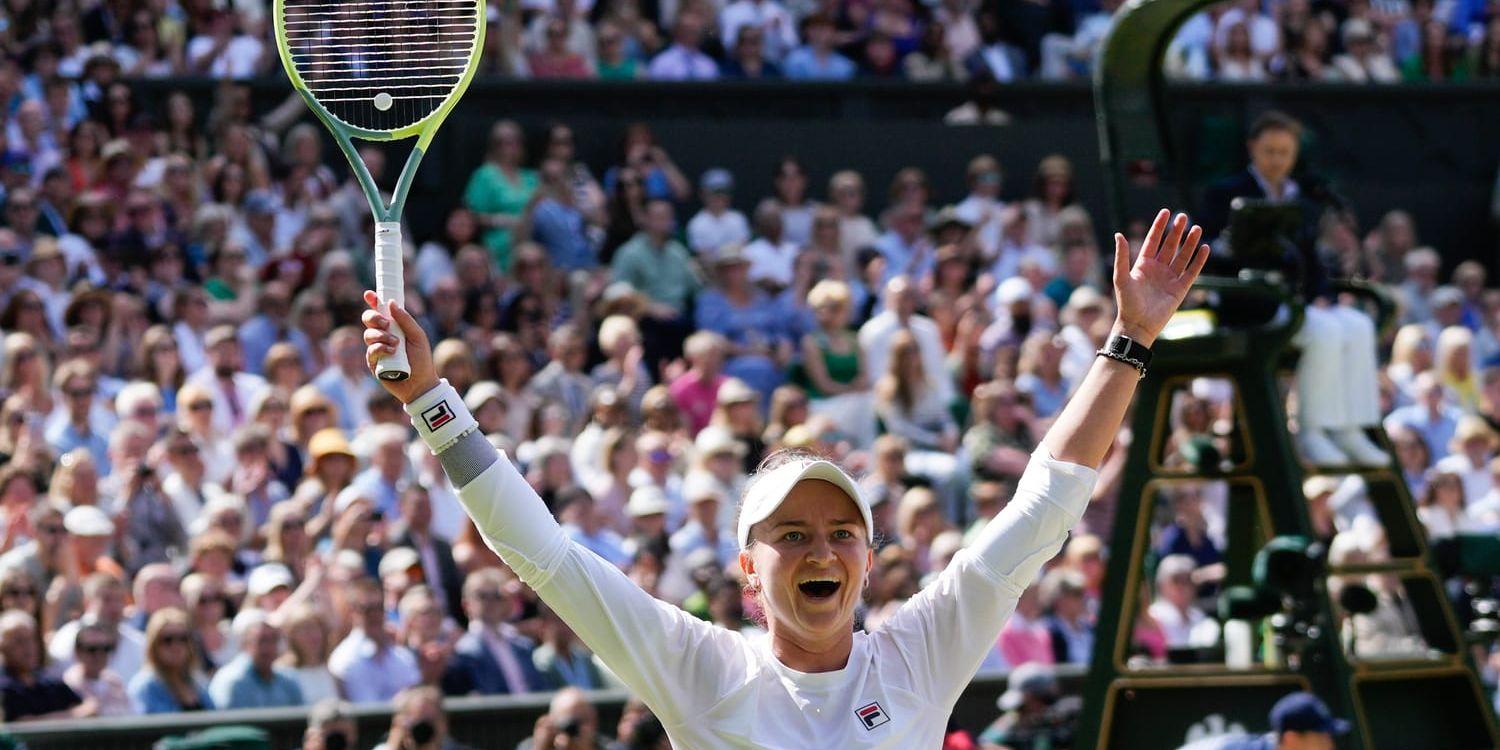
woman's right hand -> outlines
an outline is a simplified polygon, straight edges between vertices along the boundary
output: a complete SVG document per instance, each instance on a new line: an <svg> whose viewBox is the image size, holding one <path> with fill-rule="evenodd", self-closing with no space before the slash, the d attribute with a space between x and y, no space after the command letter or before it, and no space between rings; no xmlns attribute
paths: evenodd
<svg viewBox="0 0 1500 750"><path fill-rule="evenodd" d="M412 316L403 308L394 304L383 306L375 292L366 290L364 300L370 308L362 314L362 321L365 327L364 340L367 346L366 360L367 366L373 375L378 360L395 352L396 337L388 332L393 318L405 337L405 345L409 366L410 376L402 381L377 380L385 389L404 404L409 404L439 383L432 357L431 347L425 333Z"/></svg>

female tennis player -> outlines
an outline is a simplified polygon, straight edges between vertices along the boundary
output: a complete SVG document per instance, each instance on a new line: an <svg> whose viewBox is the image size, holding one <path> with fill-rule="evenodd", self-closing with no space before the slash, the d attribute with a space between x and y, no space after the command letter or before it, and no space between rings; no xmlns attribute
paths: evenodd
<svg viewBox="0 0 1500 750"><path fill-rule="evenodd" d="M412 377L402 382L381 381L405 405L415 427L442 462L484 539L660 718L677 749L743 748L806 750L815 748L905 750L940 747L951 710L1026 588L1082 515L1097 477L1096 471L1119 428L1153 341L1181 302L1209 254L1198 227L1163 210L1156 218L1132 267L1126 239L1116 234L1114 283L1119 312L1113 335L1031 460L1012 502L990 522L979 539L875 632L853 632L853 616L873 563L871 510L852 478L831 462L799 456L774 458L750 480L741 502L738 532L741 565L766 614L767 635L752 639L705 622L643 592L616 568L569 539L521 476L483 437L455 389L436 377L427 340L411 316L395 305L381 310L372 291L364 317L368 364L394 352L396 338L387 332L393 318L405 333Z"/></svg>

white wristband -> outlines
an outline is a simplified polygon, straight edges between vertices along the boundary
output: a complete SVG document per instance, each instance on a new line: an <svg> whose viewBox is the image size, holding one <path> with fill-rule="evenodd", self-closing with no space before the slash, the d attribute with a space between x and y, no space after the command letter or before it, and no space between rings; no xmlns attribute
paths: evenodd
<svg viewBox="0 0 1500 750"><path fill-rule="evenodd" d="M457 391L443 378L437 385L404 407L418 433L434 455L439 454L468 433L478 428L477 422L464 404Z"/></svg>

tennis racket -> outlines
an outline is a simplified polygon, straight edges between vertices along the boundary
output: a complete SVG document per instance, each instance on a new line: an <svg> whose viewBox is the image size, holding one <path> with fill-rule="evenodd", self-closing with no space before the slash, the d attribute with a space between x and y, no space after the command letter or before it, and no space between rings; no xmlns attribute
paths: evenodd
<svg viewBox="0 0 1500 750"><path fill-rule="evenodd" d="M391 300L404 305L403 261L400 216L416 170L435 133L468 86L479 62L486 18L484 0L274 0L274 23L279 54L294 87L335 137L368 200L376 222L374 242L377 295L383 304ZM397 181L388 206L355 148L352 140L392 141L416 137L416 142ZM377 377L396 382L410 375L403 334L393 325L389 331L399 338L395 352L377 362Z"/></svg>

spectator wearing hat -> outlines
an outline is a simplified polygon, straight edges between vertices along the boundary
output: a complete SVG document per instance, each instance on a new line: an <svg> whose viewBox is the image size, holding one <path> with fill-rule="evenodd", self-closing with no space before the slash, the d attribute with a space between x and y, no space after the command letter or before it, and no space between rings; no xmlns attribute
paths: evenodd
<svg viewBox="0 0 1500 750"><path fill-rule="evenodd" d="M1269 716L1271 732L1257 736L1244 734L1206 739L1184 746L1179 750L1321 750L1334 747L1338 737L1348 734L1352 727L1348 721L1333 717L1329 709L1316 695L1306 692L1294 692L1278 700L1271 710Z"/></svg>
<svg viewBox="0 0 1500 750"><path fill-rule="evenodd" d="M350 484L358 468L358 461L342 432L336 428L330 427L316 431L308 442L308 460L305 468L306 476L298 485L293 498L309 509L308 535L317 540L332 523L335 511L335 498Z"/></svg>
<svg viewBox="0 0 1500 750"><path fill-rule="evenodd" d="M104 572L123 579L127 573L111 553L115 540L116 524L110 517L96 506L80 505L70 509L64 517L64 527L71 539L71 544L80 575L87 577L96 572Z"/></svg>
<svg viewBox="0 0 1500 750"><path fill-rule="evenodd" d="M329 669L339 681L347 698L354 703L387 702L402 690L418 683L421 678L415 656L405 647L395 642L395 635L387 624L384 597L379 581L362 577L353 583L354 630L334 649L329 660Z"/></svg>
<svg viewBox="0 0 1500 750"><path fill-rule="evenodd" d="M721 249L714 261L716 284L698 296L695 318L698 328L720 334L728 344L728 358L724 365L724 374L744 381L761 394L770 394L782 381L784 368L791 361L792 347L785 312L775 299L752 282L753 261L735 245Z"/></svg>
<svg viewBox="0 0 1500 750"><path fill-rule="evenodd" d="M763 406L766 396L738 378L729 378L720 389L714 413L709 425L724 428L745 447L742 466L746 473L756 471L765 453Z"/></svg>
<svg viewBox="0 0 1500 750"><path fill-rule="evenodd" d="M626 540L625 549L626 553L633 557L641 547L643 540L666 538L669 525L669 512L681 517L684 513L683 503L672 500L661 487L654 485L643 485L634 490L625 508L626 514L630 519L632 527L632 535Z"/></svg>
<svg viewBox="0 0 1500 750"><path fill-rule="evenodd" d="M462 617L461 600L462 576L454 561L450 541L439 536L433 529L433 503L428 488L414 483L404 488L401 494L399 519L392 523L388 530L388 536L393 546L409 548L415 552L419 561L423 581L431 590L440 607L456 620Z"/></svg>
<svg viewBox="0 0 1500 750"><path fill-rule="evenodd" d="M222 709L299 707L305 703L296 679L275 663L281 652L283 640L281 632L264 611L249 611L236 618L235 627L244 651L217 671L209 686L209 693L215 705Z"/></svg>
<svg viewBox="0 0 1500 750"><path fill-rule="evenodd" d="M268 613L275 613L292 595L297 580L289 568L279 563L267 563L254 567L246 581L243 605L244 611L258 610ZM237 638L243 638L243 632L236 628L235 634Z"/></svg>
<svg viewBox="0 0 1500 750"><path fill-rule="evenodd" d="M713 168L704 172L700 179L700 198L704 206L690 220L687 226L687 236L690 249L699 257L711 260L720 249L729 245L742 245L751 239L750 229L744 214L734 209L732 205L734 186L734 177L727 169Z"/></svg>
<svg viewBox="0 0 1500 750"><path fill-rule="evenodd" d="M835 50L836 28L833 18L825 14L818 13L807 17L803 22L803 36L806 41L804 45L791 51L782 62L786 77L793 80L823 80L844 81L851 80L857 72L857 66Z"/></svg>
<svg viewBox="0 0 1500 750"><path fill-rule="evenodd" d="M469 622L467 630L454 646L454 660L450 669L461 670L468 680L473 692L483 695L516 694L540 690L544 681L533 664L533 643L518 632L510 622L519 615L520 603L518 595L520 584L512 575L495 568L484 568L472 572L464 582L463 603Z"/></svg>
<svg viewBox="0 0 1500 750"><path fill-rule="evenodd" d="M1490 471L1490 464L1495 455L1497 444L1497 435L1481 417L1466 414L1459 420L1453 437L1449 444L1449 454L1435 463L1432 470L1457 475L1463 482L1464 494L1468 504L1472 505L1488 495L1493 487Z"/></svg>
<svg viewBox="0 0 1500 750"><path fill-rule="evenodd" d="M1062 696L1057 680L1055 668L1048 664L1032 662L1015 668L1008 676L1007 689L996 702L1003 714L979 736L979 742L987 747L994 746L1018 748L1065 747L1072 743L1073 724L1082 705L1077 696Z"/></svg>
<svg viewBox="0 0 1500 750"><path fill-rule="evenodd" d="M1340 80L1352 83L1395 83L1401 81L1401 74L1393 59L1382 47L1372 23L1366 18L1349 18L1344 22L1341 31L1345 53L1333 57L1333 66L1339 72Z"/></svg>

